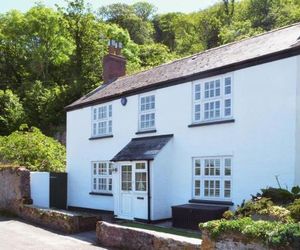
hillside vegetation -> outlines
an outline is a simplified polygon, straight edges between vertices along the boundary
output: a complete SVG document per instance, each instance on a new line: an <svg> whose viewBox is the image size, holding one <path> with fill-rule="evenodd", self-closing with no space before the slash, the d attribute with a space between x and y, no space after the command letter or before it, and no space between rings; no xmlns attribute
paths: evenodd
<svg viewBox="0 0 300 250"><path fill-rule="evenodd" d="M127 74L137 72L177 58L185 56L230 42L255 35L259 33L300 21L300 0L224 0L206 9L187 14L177 13L157 14L157 8L146 2L139 2L132 5L120 4L114 4L103 7L97 10L92 9L82 0L68 1L67 8L59 7L52 9L39 4L24 13L14 10L0 15L0 135L8 135L14 131L23 123L39 128L43 133L52 136L59 131L64 131L65 117L64 107L102 83L102 58L107 52L107 43L109 39L120 40L124 45L123 54L127 59Z"/></svg>

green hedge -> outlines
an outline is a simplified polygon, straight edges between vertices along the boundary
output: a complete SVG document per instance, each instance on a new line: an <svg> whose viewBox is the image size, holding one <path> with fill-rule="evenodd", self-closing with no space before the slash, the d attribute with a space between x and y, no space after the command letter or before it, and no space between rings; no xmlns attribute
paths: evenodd
<svg viewBox="0 0 300 250"><path fill-rule="evenodd" d="M290 246L296 249L300 249L300 223L286 223L266 221L255 221L250 218L246 217L238 219L234 220L226 220L224 219L202 223L201 222L199 226L201 230L207 230L212 238L216 239L220 236L225 233L239 233L251 239L256 240L261 240L265 245L270 246Z"/></svg>

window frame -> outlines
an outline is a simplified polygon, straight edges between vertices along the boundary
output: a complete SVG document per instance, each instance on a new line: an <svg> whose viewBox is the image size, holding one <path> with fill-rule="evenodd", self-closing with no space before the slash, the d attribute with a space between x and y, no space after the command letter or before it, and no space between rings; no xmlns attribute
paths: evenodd
<svg viewBox="0 0 300 250"><path fill-rule="evenodd" d="M156 129L156 99L157 101L156 94L153 92L149 92L151 93L142 94L138 96L138 131L141 132L147 131L151 131ZM142 120L142 118L141 120L142 115L152 115L150 114L154 114L154 125L146 128L142 128L141 124ZM154 97L154 108L146 110L143 110L141 109L142 105L142 98L152 97L153 95Z"/></svg>
<svg viewBox="0 0 300 250"><path fill-rule="evenodd" d="M210 122L228 120L233 119L233 88L234 78L232 73L226 74L198 80L192 82L192 124L198 124ZM205 116L205 104L212 105L209 103L214 103L214 107L217 101L220 101L219 117L207 118ZM214 86L213 90L214 96L205 98L205 92L211 90L210 88L208 89L205 88L207 82L209 84L214 81ZM225 90L228 85L225 85L225 79L231 78L230 85L230 93L226 94ZM226 107L225 106L226 100L230 100L230 115L225 114ZM215 85L218 80L220 81L220 95L218 96L215 95L217 87ZM198 100L196 97L198 91L196 90L197 86L200 86L200 97ZM196 106L198 110L200 106L200 111L197 113ZM199 119L196 119L196 115L198 115ZM209 108L208 112L211 111ZM216 109L213 109L214 112ZM214 115L215 116L215 111Z"/></svg>
<svg viewBox="0 0 300 250"><path fill-rule="evenodd" d="M112 135L113 133L113 107L112 103L106 103L104 104L103 104L91 107L91 138L103 137ZM105 118L99 118L99 109L105 107L106 109L107 114ZM106 133L99 133L99 124L105 122L106 124ZM94 133L94 124L96 124L96 133ZM96 115L97 119L94 119L95 113L95 109L96 111ZM110 132L110 128L111 126L111 131ZM111 116L110 114L111 112Z"/></svg>
<svg viewBox="0 0 300 250"><path fill-rule="evenodd" d="M233 155L218 155L214 156L194 157L192 159L192 199L210 200L225 201L232 201L233 185L232 176L233 170ZM220 175L205 175L205 160L216 160L220 160ZM219 196L205 196L205 181L220 181ZM230 159L230 169L231 175L225 175L225 169L226 169L225 165L226 159ZM225 196L225 190L229 190L225 186L225 181L230 181L230 196L228 197ZM200 182L200 194L196 196L196 187L195 183L198 179ZM195 166L196 161L200 161L200 175L196 175L196 164Z"/></svg>
<svg viewBox="0 0 300 250"><path fill-rule="evenodd" d="M91 192L94 193L101 193L112 194L113 192L113 179L112 174L114 167L114 163L110 161L92 161L91 164ZM105 179L106 181L106 189L104 190L99 188L99 180L101 179ZM106 164L106 174L100 174L100 164ZM96 178L96 188L94 188L94 181ZM96 174L94 173L95 163L96 165ZM109 186L111 185L111 190L109 190Z"/></svg>

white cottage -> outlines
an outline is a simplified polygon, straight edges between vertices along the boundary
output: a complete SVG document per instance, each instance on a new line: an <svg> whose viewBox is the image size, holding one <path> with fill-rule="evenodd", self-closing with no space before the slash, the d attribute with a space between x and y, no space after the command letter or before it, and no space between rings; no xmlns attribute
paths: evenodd
<svg viewBox="0 0 300 250"><path fill-rule="evenodd" d="M289 188L300 183L300 24L296 24L247 39L215 48L132 75L125 76L125 60L120 54L119 46L110 45L109 53L104 60L104 84L67 107L67 161L68 183L68 206L73 207L112 211L117 218L154 221L171 218L171 206L182 204L214 204L237 205L263 188L269 186L277 187L276 176L282 185Z"/></svg>

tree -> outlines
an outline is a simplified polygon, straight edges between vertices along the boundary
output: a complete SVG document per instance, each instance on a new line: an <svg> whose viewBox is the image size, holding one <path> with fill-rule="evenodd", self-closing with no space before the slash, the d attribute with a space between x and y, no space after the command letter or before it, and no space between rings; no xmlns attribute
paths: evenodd
<svg viewBox="0 0 300 250"><path fill-rule="evenodd" d="M153 5L151 3L145 2L138 2L132 5L132 6L136 15L142 19L144 21L149 21L154 16L157 11L157 8Z"/></svg>
<svg viewBox="0 0 300 250"><path fill-rule="evenodd" d="M172 51L174 51L176 46L176 31L175 24L176 20L182 17L184 15L181 13L169 13L167 14L159 15L155 16L153 21L155 30L155 41L161 43L165 44Z"/></svg>
<svg viewBox="0 0 300 250"><path fill-rule="evenodd" d="M6 135L10 133L19 127L22 122L24 122L25 116L25 115L22 104L20 102L19 98L10 90L0 90L0 135Z"/></svg>
<svg viewBox="0 0 300 250"><path fill-rule="evenodd" d="M154 10L148 9L150 5L139 3L131 6L126 4L116 3L118 4L113 4L100 8L98 12L98 16L103 20L107 22L117 24L122 28L128 30L130 37L135 43L142 44L149 43L153 41L152 36L154 31L152 24L145 19L147 15L151 15Z"/></svg>
<svg viewBox="0 0 300 250"><path fill-rule="evenodd" d="M141 45L140 47L140 51L139 55L141 62L141 66L144 68L148 68L160 65L161 64L170 61L170 60L175 58L175 56L171 53L170 52L167 46L160 44L156 43L158 44L145 45Z"/></svg>
<svg viewBox="0 0 300 250"><path fill-rule="evenodd" d="M66 152L65 147L55 140L51 138L46 136L38 129L34 127L30 128L29 129L26 125L22 125L19 131L14 132L8 136L0 137L0 162L5 163L12 163L27 167L30 171L49 171L58 172L65 171Z"/></svg>
<svg viewBox="0 0 300 250"><path fill-rule="evenodd" d="M67 22L60 13L52 10L52 9L41 6L37 6L32 8L26 13L24 17L26 21L25 23L26 37L26 47L28 56L30 61L31 71L35 73L34 78L46 81L53 80L53 78L49 76L50 72L50 68L59 67L64 63L68 62L70 56L74 50L74 46L67 31Z"/></svg>

